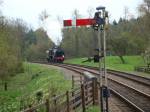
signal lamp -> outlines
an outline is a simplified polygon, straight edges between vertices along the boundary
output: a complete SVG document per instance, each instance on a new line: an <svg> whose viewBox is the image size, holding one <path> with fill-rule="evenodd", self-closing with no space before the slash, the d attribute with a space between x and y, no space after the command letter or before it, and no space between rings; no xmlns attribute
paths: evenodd
<svg viewBox="0 0 150 112"><path fill-rule="evenodd" d="M103 6L98 6L100 7L96 7L96 10L104 10L106 8Z"/></svg>

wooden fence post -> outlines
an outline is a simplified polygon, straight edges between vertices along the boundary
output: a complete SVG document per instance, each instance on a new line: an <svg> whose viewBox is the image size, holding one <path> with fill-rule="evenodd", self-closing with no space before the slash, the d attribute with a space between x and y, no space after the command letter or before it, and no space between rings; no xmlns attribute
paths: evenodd
<svg viewBox="0 0 150 112"><path fill-rule="evenodd" d="M49 99L46 99L46 104L45 102L46 108L46 112L50 112L50 106Z"/></svg>
<svg viewBox="0 0 150 112"><path fill-rule="evenodd" d="M82 104L83 112L87 111L86 110L85 105L85 91L84 84L82 84L81 87L81 92Z"/></svg>
<svg viewBox="0 0 150 112"><path fill-rule="evenodd" d="M93 105L99 104L98 103L98 93L97 80L95 77L93 80L93 88L92 86L93 90Z"/></svg>
<svg viewBox="0 0 150 112"><path fill-rule="evenodd" d="M82 84L82 76L80 76L80 84Z"/></svg>
<svg viewBox="0 0 150 112"><path fill-rule="evenodd" d="M7 91L8 83L6 81L4 84L4 90Z"/></svg>
<svg viewBox="0 0 150 112"><path fill-rule="evenodd" d="M74 89L75 85L75 78L72 74L72 91ZM71 92L73 98L74 95L74 91ZM74 103L74 99L72 102Z"/></svg>
<svg viewBox="0 0 150 112"><path fill-rule="evenodd" d="M54 95L54 112L57 112L57 100L55 99L56 97L56 95Z"/></svg>
<svg viewBox="0 0 150 112"><path fill-rule="evenodd" d="M74 77L72 74L72 89L73 89L75 84Z"/></svg>
<svg viewBox="0 0 150 112"><path fill-rule="evenodd" d="M93 78L92 83L93 96L93 105L95 105L95 80Z"/></svg>
<svg viewBox="0 0 150 112"><path fill-rule="evenodd" d="M67 112L70 112L70 100L69 95L69 91L66 92L67 104Z"/></svg>

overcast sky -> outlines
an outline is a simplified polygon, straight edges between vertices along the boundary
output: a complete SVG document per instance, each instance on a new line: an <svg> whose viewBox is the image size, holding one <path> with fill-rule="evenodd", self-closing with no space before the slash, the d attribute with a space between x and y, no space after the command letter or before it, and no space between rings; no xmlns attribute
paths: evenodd
<svg viewBox="0 0 150 112"><path fill-rule="evenodd" d="M61 19L69 19L72 17L72 13L74 9L80 10L79 11L79 13L85 18L89 17L87 12L88 8L92 8L94 9L98 6L102 5L106 7L106 10L108 10L111 16L110 20L114 20L114 19L118 20L121 17L123 17L124 7L128 7L129 9L130 15L134 15L135 17L138 15L137 10L137 6L144 0L3 0L4 3L3 4L1 8L2 11L5 16L9 17L20 18L27 22L28 23L35 29L39 27L39 22L38 17L40 13L44 10L46 10L50 16L49 17L46 21L46 22L45 26L49 36L51 37L54 42L56 42L58 37L59 38L61 39L61 26L57 19L58 16L63 18Z"/></svg>

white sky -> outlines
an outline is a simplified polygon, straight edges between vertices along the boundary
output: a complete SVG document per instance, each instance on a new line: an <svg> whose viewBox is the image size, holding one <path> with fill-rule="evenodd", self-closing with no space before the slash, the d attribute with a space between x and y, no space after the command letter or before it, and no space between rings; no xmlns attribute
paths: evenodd
<svg viewBox="0 0 150 112"><path fill-rule="evenodd" d="M111 21L115 19L117 20L121 17L123 17L124 8L125 6L129 8L129 11L132 15L137 16L137 8L138 4L142 3L143 0L3 0L4 3L3 4L1 8L2 11L5 16L9 17L20 18L24 20L28 23L35 29L39 27L39 22L38 17L40 13L44 10L46 10L50 16L49 17L46 21L46 25L45 26L48 33L51 38L54 42L57 42L58 37L59 38L61 39L61 26L57 19L57 15L58 16L62 17L62 21L64 19L68 19L72 18L72 13L74 9L80 10L79 11L79 13L85 18L89 17L88 16L87 10L89 7L95 9L96 7L101 5L106 7L106 10L108 10L111 16L110 21L111 19Z"/></svg>

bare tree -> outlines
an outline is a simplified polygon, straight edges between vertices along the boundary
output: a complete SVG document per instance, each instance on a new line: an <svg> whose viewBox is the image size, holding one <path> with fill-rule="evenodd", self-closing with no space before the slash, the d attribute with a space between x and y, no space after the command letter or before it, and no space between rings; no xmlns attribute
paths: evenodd
<svg viewBox="0 0 150 112"><path fill-rule="evenodd" d="M148 0L144 0L144 3L139 6L138 9L141 16L145 15L146 14L150 14L150 1Z"/></svg>
<svg viewBox="0 0 150 112"><path fill-rule="evenodd" d="M150 12L150 1L148 0L144 0L146 7L148 12Z"/></svg>
<svg viewBox="0 0 150 112"><path fill-rule="evenodd" d="M87 9L87 11L89 18L93 18L94 16L94 9L90 7Z"/></svg>
<svg viewBox="0 0 150 112"><path fill-rule="evenodd" d="M39 18L42 22L43 21L49 17L49 16L46 10L44 10L44 12L43 10L39 16Z"/></svg>
<svg viewBox="0 0 150 112"><path fill-rule="evenodd" d="M128 20L129 9L126 5L124 8L124 19L127 20Z"/></svg>
<svg viewBox="0 0 150 112"><path fill-rule="evenodd" d="M80 15L78 10L76 9L75 9L72 14L72 16L76 19L81 17L81 15Z"/></svg>
<svg viewBox="0 0 150 112"><path fill-rule="evenodd" d="M2 2L4 1L0 0L0 6L4 3ZM0 16L2 16L2 11L0 9Z"/></svg>
<svg viewBox="0 0 150 112"><path fill-rule="evenodd" d="M45 25L46 19L50 16L47 12L46 10L43 10L39 15L40 26L43 27L47 27Z"/></svg>

